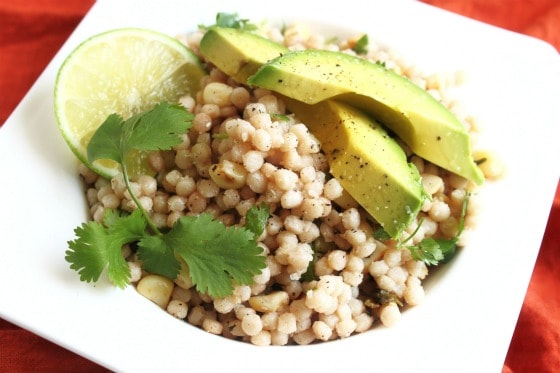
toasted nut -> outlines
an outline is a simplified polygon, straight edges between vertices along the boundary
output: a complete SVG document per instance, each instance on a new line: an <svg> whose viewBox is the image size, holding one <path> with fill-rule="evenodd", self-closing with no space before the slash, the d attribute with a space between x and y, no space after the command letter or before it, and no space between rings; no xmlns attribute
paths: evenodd
<svg viewBox="0 0 560 373"><path fill-rule="evenodd" d="M220 188L227 189L238 189L245 185L248 172L241 164L233 162L224 159L221 163L215 164L210 167L209 174L211 178Z"/></svg>
<svg viewBox="0 0 560 373"><path fill-rule="evenodd" d="M289 296L287 292L281 291L276 291L278 292L273 292L267 295L260 295L251 297L248 302L253 309L258 312L273 312L277 311L282 307L288 304L289 300Z"/></svg>
<svg viewBox="0 0 560 373"><path fill-rule="evenodd" d="M167 278L162 276L156 275L147 275L140 280L137 285L137 291L142 295L155 303L161 307L166 308L169 302L173 289L173 282Z"/></svg>

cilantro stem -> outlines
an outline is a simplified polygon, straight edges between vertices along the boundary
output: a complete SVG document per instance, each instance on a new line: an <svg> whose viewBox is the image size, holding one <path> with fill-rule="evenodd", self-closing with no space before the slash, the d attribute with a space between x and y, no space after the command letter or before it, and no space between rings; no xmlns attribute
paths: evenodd
<svg viewBox="0 0 560 373"><path fill-rule="evenodd" d="M123 173L123 178L127 189L132 199L142 214L151 230L158 236L162 236L161 232L155 225L144 208L132 189L125 161L121 165Z"/></svg>
<svg viewBox="0 0 560 373"><path fill-rule="evenodd" d="M471 196L471 192L467 192L461 208L461 214L459 223L458 228L458 232L456 236L458 240L459 237L462 233L464 229L465 221L465 219L467 212L468 203Z"/></svg>
<svg viewBox="0 0 560 373"><path fill-rule="evenodd" d="M417 226L413 232L404 240L399 242L398 247L404 247L406 243L412 239L414 237L421 227L423 223L424 218L421 218L418 223Z"/></svg>

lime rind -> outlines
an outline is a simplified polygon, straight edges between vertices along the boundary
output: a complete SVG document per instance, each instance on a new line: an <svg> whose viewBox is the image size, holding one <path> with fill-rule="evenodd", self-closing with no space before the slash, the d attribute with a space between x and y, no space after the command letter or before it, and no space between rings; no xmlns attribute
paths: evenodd
<svg viewBox="0 0 560 373"><path fill-rule="evenodd" d="M156 31L137 28L121 28L108 31L92 36L81 43L67 56L56 75L54 95L54 109L58 127L66 143L79 160L101 176L109 179L121 171L115 162L107 160L88 162L86 152L88 142L95 131L109 114L117 113L125 118L149 109L161 101L177 102L180 97L187 94L195 95L200 87L200 80L206 73L201 62L195 53L175 38ZM138 174L149 171L144 155L139 155L142 159L135 161L131 171Z"/></svg>

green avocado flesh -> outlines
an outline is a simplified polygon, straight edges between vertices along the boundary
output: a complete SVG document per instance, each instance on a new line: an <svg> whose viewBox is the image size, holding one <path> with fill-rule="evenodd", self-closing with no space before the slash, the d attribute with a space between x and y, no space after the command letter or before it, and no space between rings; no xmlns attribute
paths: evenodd
<svg viewBox="0 0 560 373"><path fill-rule="evenodd" d="M323 101L314 105L308 105L297 100L286 99L286 105L301 121L307 125L311 132L320 141L322 150L327 156L331 174L337 179L348 193L393 237L398 237L417 215L423 203L425 196L418 171L414 165L408 163L403 149L386 131L383 127L361 111L347 104L331 100Z"/></svg>
<svg viewBox="0 0 560 373"><path fill-rule="evenodd" d="M412 151L421 157L445 169L481 185L484 179L483 174L472 159L470 137L463 125L448 109L424 90L405 78L378 64L340 52L321 50L306 50L286 53L267 63L246 81L250 85L265 88L308 104L313 104L329 99L336 99L360 108L370 114L381 123L390 129L408 145Z"/></svg>
<svg viewBox="0 0 560 373"><path fill-rule="evenodd" d="M288 51L286 47L258 35L249 32L231 28L212 27L205 32L200 44L200 51L208 61L212 62L216 67L239 83L245 84L248 77L252 75L264 64Z"/></svg>

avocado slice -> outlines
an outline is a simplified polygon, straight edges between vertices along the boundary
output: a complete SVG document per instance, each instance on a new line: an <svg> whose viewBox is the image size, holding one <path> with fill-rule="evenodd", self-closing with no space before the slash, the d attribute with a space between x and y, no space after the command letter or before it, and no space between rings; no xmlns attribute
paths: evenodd
<svg viewBox="0 0 560 373"><path fill-rule="evenodd" d="M200 50L204 57L215 65L220 70L230 76L239 83L245 84L248 77L252 75L263 65L270 60L283 54L289 50L286 47L256 34L238 29L214 26L208 29L203 36L200 43Z"/></svg>
<svg viewBox="0 0 560 373"><path fill-rule="evenodd" d="M322 149L327 154L332 174L338 179L349 194L393 237L398 237L402 231L416 216L426 196L421 184L418 172L414 165L408 164L404 151L393 138L389 136L384 128L362 112L348 105L330 100L314 105L308 105L299 101L283 97L288 107L310 130L321 142ZM201 41L200 47L205 59L242 84L262 66L278 56L289 52L287 48L250 32L230 28L212 27L206 32Z"/></svg>
<svg viewBox="0 0 560 373"><path fill-rule="evenodd" d="M485 177L472 159L470 137L463 125L447 108L424 90L405 78L380 65L361 58L340 52L321 50L306 50L286 53L265 64L246 81L250 85L265 88L306 103L313 104L329 99L341 100L364 110L390 129L408 145L412 151L430 162L479 184L483 183Z"/></svg>
<svg viewBox="0 0 560 373"><path fill-rule="evenodd" d="M418 171L414 165L409 163L402 147L391 137L383 127L362 111L344 103L331 100L323 101L313 105L309 105L297 100L285 99L287 107L305 124L321 143L321 147L327 158L331 173L345 189L383 228L392 237L399 237L403 230L414 220L426 197Z"/></svg>

